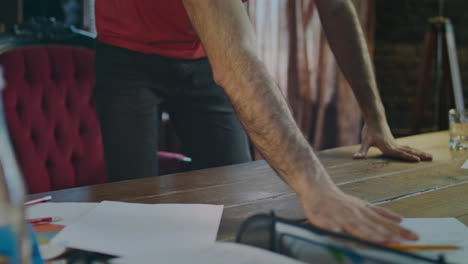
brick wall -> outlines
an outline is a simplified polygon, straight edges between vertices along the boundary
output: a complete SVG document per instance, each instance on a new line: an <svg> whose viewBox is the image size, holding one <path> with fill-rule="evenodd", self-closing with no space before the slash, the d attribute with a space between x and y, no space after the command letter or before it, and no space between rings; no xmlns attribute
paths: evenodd
<svg viewBox="0 0 468 264"><path fill-rule="evenodd" d="M414 99L423 49L424 35L427 29L427 18L437 15L437 0L376 0L376 35L375 66L382 96L387 112L389 122L395 135L402 136L409 134L410 117L414 107ZM450 17L454 26L460 64L465 95L468 95L468 0L450 0L446 2L445 15ZM427 106L425 110L424 131L438 130L435 118L433 99Z"/></svg>

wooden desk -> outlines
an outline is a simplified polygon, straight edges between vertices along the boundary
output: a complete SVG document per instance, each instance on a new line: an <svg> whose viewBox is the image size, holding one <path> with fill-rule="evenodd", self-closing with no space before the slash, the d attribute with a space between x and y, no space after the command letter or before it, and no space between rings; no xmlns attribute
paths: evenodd
<svg viewBox="0 0 468 264"><path fill-rule="evenodd" d="M468 170L459 168L468 156L468 151L452 152L447 147L448 137L447 131L398 139L400 143L413 146L432 153L434 157L434 162L411 163L379 158L376 149L371 152L371 158L363 160L352 160L352 153L357 150L358 146L344 147L323 151L318 154L337 184L346 192L391 209L407 217L456 217L468 226ZM287 185L281 181L264 160L244 164L143 179L49 192L55 202L99 202L103 200L110 200L143 203L201 203L224 204L225 207L218 236L218 240L233 240L241 222L253 214L274 210L278 215L295 218L304 217L297 197ZM29 197L34 198L45 194L37 194Z"/></svg>

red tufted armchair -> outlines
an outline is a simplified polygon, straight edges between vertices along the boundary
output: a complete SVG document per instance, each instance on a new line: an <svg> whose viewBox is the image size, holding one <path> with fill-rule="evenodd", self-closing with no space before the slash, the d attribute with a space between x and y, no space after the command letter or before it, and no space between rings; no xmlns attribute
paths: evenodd
<svg viewBox="0 0 468 264"><path fill-rule="evenodd" d="M29 193L35 193L80 186L104 183L106 179L101 136L92 93L94 85L94 39L75 30L51 23L40 24L24 27L17 27L15 33L0 36L0 64L4 69L6 88L4 92L4 105L7 122L18 160L23 172ZM187 166L188 158L180 154L168 153L159 153L160 165L164 171L180 169Z"/></svg>

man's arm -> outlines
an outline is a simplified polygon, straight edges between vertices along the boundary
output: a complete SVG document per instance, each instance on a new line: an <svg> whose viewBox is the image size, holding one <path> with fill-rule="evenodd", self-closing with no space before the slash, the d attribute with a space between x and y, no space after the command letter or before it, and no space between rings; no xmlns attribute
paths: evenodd
<svg viewBox="0 0 468 264"><path fill-rule="evenodd" d="M383 209L375 207L354 197L346 195L336 187L296 125L286 102L279 89L256 55L255 48L255 37L249 20L240 0L182 0L185 8L196 31L202 42L213 70L215 81L223 88L233 105L239 118L255 145L271 166L294 190L300 198L306 215L313 224L335 231L344 231L366 239L381 242L405 239L417 239L416 235L398 225L399 217Z"/></svg>
<svg viewBox="0 0 468 264"><path fill-rule="evenodd" d="M332 49L343 72L350 84L361 108L366 125L363 132L363 140L361 148L355 155L355 158L364 158L368 150L372 145L378 147L385 155L411 161L432 160L431 155L409 147L397 145L392 135L388 126L383 105L381 101L377 87L376 80L367 46L354 6L350 0L315 0L326 35Z"/></svg>

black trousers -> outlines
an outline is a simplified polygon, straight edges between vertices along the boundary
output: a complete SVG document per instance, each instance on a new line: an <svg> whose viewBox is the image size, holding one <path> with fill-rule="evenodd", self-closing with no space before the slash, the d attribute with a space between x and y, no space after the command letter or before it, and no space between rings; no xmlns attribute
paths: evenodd
<svg viewBox="0 0 468 264"><path fill-rule="evenodd" d="M109 180L114 181L154 176L158 174L157 154L159 122L162 108L169 113L171 121L184 146L184 153L193 159L193 169L199 169L246 162L251 160L247 137L230 103L221 87L215 84L208 59L186 60L174 59L151 54L145 54L109 45L98 43L95 58L96 81L95 96L102 134L106 164Z"/></svg>

